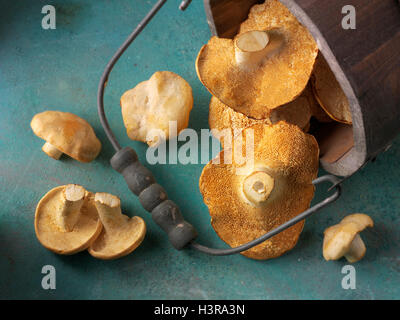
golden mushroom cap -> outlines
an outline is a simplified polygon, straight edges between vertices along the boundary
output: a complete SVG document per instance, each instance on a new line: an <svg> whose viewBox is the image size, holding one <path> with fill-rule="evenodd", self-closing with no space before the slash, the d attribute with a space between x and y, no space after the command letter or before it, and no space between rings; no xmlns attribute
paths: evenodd
<svg viewBox="0 0 400 320"><path fill-rule="evenodd" d="M257 119L264 119L268 117L271 110L287 103L299 96L308 83L318 51L317 45L308 30L299 23L286 7L276 0L268 0L263 4L253 6L246 21L242 23L239 34L235 40L212 37L207 44L201 48L196 61L196 68L199 79L211 93L224 103L236 111ZM276 53L266 58L261 65L250 71L239 68L235 59L235 41L244 33L255 30L267 31L271 42L267 46L272 45L276 46Z"/></svg>
<svg viewBox="0 0 400 320"><path fill-rule="evenodd" d="M45 111L34 116L31 122L31 127L34 133L41 138L49 143L62 152L81 162L89 162L95 159L101 150L101 143L96 136L92 127L87 121L71 113L56 111Z"/></svg>
<svg viewBox="0 0 400 320"><path fill-rule="evenodd" d="M321 106L332 119L336 121L348 124L352 124L352 117L349 102L345 94L325 59L321 53L317 57L311 83L315 97Z"/></svg>
<svg viewBox="0 0 400 320"><path fill-rule="evenodd" d="M250 118L241 113L235 111L231 108L224 104L217 98L214 96L212 96L209 106L209 126L212 131L212 133L216 138L220 140L222 147L226 146L224 145L230 146L233 138L237 135L244 129L253 125L260 123L270 124L270 119L256 119ZM230 141L225 145L225 139Z"/></svg>
<svg viewBox="0 0 400 320"><path fill-rule="evenodd" d="M280 121L284 121L288 123L296 125L305 132L310 122L311 114L311 103L307 89L305 89L301 95L294 100L286 104L272 110L270 115L270 119L272 124L276 123Z"/></svg>
<svg viewBox="0 0 400 320"><path fill-rule="evenodd" d="M272 124L283 121L299 126L303 131L307 131L311 116L311 106L313 103L312 90L307 87L300 96L293 101L278 108L274 109L266 119L256 119L250 118L243 114L234 110L221 102L218 98L212 96L209 106L209 125L212 130L215 137L221 141L221 145L224 146L224 142L225 136L222 134L229 132L227 138L231 139L241 132L244 129L257 123Z"/></svg>
<svg viewBox="0 0 400 320"><path fill-rule="evenodd" d="M256 124L242 131L242 137L246 136L248 130L254 130L254 166L247 168L245 164L230 163L223 159L230 159L235 151L236 139L233 149L224 150L212 161L205 166L200 177L199 186L205 203L209 209L212 226L220 238L232 247L241 245L257 238L294 217L308 208L314 194L314 187L311 181L317 176L319 149L314 137L303 132L296 126L282 122L272 125ZM277 257L294 247L302 230L304 222L302 221L265 242L244 252L245 256L256 259L267 259ZM252 178L261 172L269 179L264 179L265 185L270 184L263 190L270 194L266 197L262 198L260 203L256 204L252 203L242 190L248 178ZM237 169L242 166L244 170L239 175ZM272 184L267 180L273 180ZM244 146L246 141L243 137Z"/></svg>
<svg viewBox="0 0 400 320"><path fill-rule="evenodd" d="M80 214L78 219L73 227L72 231L67 232L60 229L56 221L56 213L60 209L63 193L67 186L59 186L49 191L39 202L36 209L34 225L36 235L39 241L45 248L59 254L70 255L87 249L98 236L103 228L92 199L93 194L86 192L83 204L80 210Z"/></svg>

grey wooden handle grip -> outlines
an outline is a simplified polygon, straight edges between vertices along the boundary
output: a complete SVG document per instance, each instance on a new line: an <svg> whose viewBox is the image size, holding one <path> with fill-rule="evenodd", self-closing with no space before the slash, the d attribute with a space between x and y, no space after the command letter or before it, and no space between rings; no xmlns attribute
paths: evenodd
<svg viewBox="0 0 400 320"><path fill-rule="evenodd" d="M179 250L185 247L191 241L197 237L197 233L192 225L185 221L178 207L173 201L169 200L165 191L159 184L157 184L153 175L150 171L139 162L136 152L131 148L127 147L118 151L110 160L112 167L117 171L122 174L130 190L139 197L140 202L145 210L151 213L153 219L168 235L169 240L174 247Z"/></svg>

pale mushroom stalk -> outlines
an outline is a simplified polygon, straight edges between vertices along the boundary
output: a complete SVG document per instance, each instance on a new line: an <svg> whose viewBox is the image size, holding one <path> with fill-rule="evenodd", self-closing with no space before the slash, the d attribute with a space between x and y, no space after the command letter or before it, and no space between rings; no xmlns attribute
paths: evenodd
<svg viewBox="0 0 400 320"><path fill-rule="evenodd" d="M240 69L247 71L253 71L266 61L266 59L270 58L279 51L283 44L283 37L274 32L258 31L249 31L242 34L237 37L234 43L235 53L235 62Z"/></svg>
<svg viewBox="0 0 400 320"><path fill-rule="evenodd" d="M112 194L104 193L95 193L95 205L98 211L99 217L106 231L117 226L121 226L125 224L127 220L127 216L123 215L121 209L120 199Z"/></svg>
<svg viewBox="0 0 400 320"><path fill-rule="evenodd" d="M318 46L307 28L300 23L287 7L277 0L269 0L249 11L248 19L241 23L238 34L232 39L214 36L201 48L196 60L196 71L200 80L210 93L232 109L254 119L264 119L270 116L271 111L292 101L302 93L310 80L318 50Z"/></svg>
<svg viewBox="0 0 400 320"><path fill-rule="evenodd" d="M362 259L364 256L366 252L366 247L364 243L359 234L357 234L351 244L348 250L344 256L347 260L348 262L353 263L358 261Z"/></svg>
<svg viewBox="0 0 400 320"><path fill-rule="evenodd" d="M42 150L42 151L46 153L47 155L56 160L58 160L61 156L63 152L62 152L55 147L51 144L48 142L47 142L43 145Z"/></svg>
<svg viewBox="0 0 400 320"><path fill-rule="evenodd" d="M314 195L314 186L311 181L317 176L319 151L317 142L313 136L306 134L297 126L282 121L272 125L258 123L244 129L240 137L236 137L232 144L235 148L222 150L219 154L204 167L200 177L199 186L203 199L209 210L212 226L220 238L233 248L249 242L263 235L296 216L310 206L311 201ZM257 246L240 253L254 259L264 260L278 257L294 247L303 229L304 221L300 221L280 234ZM253 165L249 166L237 161L232 161L232 155L235 151L247 149L249 143L253 145L253 152L246 154L246 160L251 160ZM243 139L250 131L255 139ZM240 148L236 147L240 141Z"/></svg>
<svg viewBox="0 0 400 320"><path fill-rule="evenodd" d="M269 41L269 37L267 32L261 31L251 31L243 34L238 37L235 42L235 59L238 66L243 69L253 69L260 65L266 57L269 51L268 45Z"/></svg>
<svg viewBox="0 0 400 320"><path fill-rule="evenodd" d="M71 184L66 186L64 191L62 193L62 198L61 203L59 209L55 215L57 224L63 232L68 232L72 231L77 221L78 221L81 209L84 202L85 194L85 189L79 185L75 185Z"/></svg>
<svg viewBox="0 0 400 320"><path fill-rule="evenodd" d="M247 199L254 205L259 205L265 202L269 197L274 187L274 179L270 175L263 171L255 171L249 175L244 179L243 186L243 191Z"/></svg>

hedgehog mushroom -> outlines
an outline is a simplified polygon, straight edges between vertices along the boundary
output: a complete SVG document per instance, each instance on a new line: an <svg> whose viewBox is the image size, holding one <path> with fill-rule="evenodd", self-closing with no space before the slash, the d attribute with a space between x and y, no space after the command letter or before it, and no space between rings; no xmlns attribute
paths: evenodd
<svg viewBox="0 0 400 320"><path fill-rule="evenodd" d="M266 119L272 110L293 100L300 95L308 83L318 52L318 46L306 28L299 23L286 7L276 0L268 0L263 4L253 6L246 21L242 23L239 34L233 40L213 37L201 48L196 61L196 70L199 78L206 88L224 104L245 115L257 119Z"/></svg>
<svg viewBox="0 0 400 320"><path fill-rule="evenodd" d="M241 245L257 238L301 213L308 208L314 194L314 187L311 181L317 176L319 151L317 143L313 136L303 133L299 127L282 121L272 125L259 123L245 129L234 141L232 149L225 149L214 159L205 166L201 175L199 185L205 203L209 209L212 226L221 239L233 247ZM303 228L304 220L264 242L244 252L245 256L256 259L267 259L277 257L294 247ZM236 155L247 148L247 144L252 142L245 140L249 133L253 133L254 139L254 153L246 156L247 163L241 160L237 162ZM249 158L254 155L253 161Z"/></svg>
<svg viewBox="0 0 400 320"><path fill-rule="evenodd" d="M241 132L244 129L257 123L272 124L283 121L296 125L306 132L310 122L311 114L311 106L313 102L312 92L308 85L299 98L289 103L272 110L269 116L265 119L256 119L250 118L241 113L236 112L213 96L211 99L209 107L209 125L212 132L215 137L220 140L222 146L224 147L224 139L231 139Z"/></svg>
<svg viewBox="0 0 400 320"><path fill-rule="evenodd" d="M315 95L313 91L314 91L310 85L311 91L312 89L312 94L309 98L310 100L310 104L311 116L321 123L328 123L333 122L333 120L320 105L316 99Z"/></svg>
<svg viewBox="0 0 400 320"><path fill-rule="evenodd" d="M97 212L91 197L91 193L87 192L82 186L71 184L70 185L60 186L49 191L40 201L37 206L35 214L35 229L36 235L39 241L43 246L52 251L59 254L70 255L87 249L100 233L102 229L101 221L98 218Z"/></svg>
<svg viewBox="0 0 400 320"><path fill-rule="evenodd" d="M46 154L56 160L64 153L81 162L89 162L95 159L99 153L101 148L101 144L89 123L83 119L71 113L56 111L45 111L34 116L31 122L31 128L35 134L46 141L42 148Z"/></svg>
<svg viewBox="0 0 400 320"><path fill-rule="evenodd" d="M343 90L322 54L319 54L316 61L311 82L315 97L321 106L325 111L333 120L347 124L352 124L352 117L349 102Z"/></svg>
<svg viewBox="0 0 400 320"><path fill-rule="evenodd" d="M373 227L373 220L367 215L358 213L347 216L338 224L327 228L324 233L323 254L325 260L337 260L344 256L349 263L354 263L362 259L367 251L364 243L359 234L363 230L368 227Z"/></svg>
<svg viewBox="0 0 400 320"><path fill-rule="evenodd" d="M149 80L139 83L136 87L125 92L122 96L120 101L123 119L128 135L130 139L145 142L150 146L155 147L165 139L172 138L188 126L190 113L193 106L193 101L192 90L189 84L181 77L173 72L165 71L160 71L153 74ZM176 124L176 129L170 128L171 122Z"/></svg>
<svg viewBox="0 0 400 320"><path fill-rule="evenodd" d="M127 255L136 249L140 245L144 238L146 231L146 225L142 218L136 216L131 218L122 214L121 209L120 199L112 194L104 193L96 193L94 200L100 218L103 225L103 230L98 238L93 243L88 250L90 254L96 258L107 260L114 259Z"/></svg>

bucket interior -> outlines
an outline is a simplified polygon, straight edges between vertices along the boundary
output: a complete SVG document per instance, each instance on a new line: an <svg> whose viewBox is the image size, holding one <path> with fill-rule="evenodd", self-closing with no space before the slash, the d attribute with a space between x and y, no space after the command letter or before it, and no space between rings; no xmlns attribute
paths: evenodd
<svg viewBox="0 0 400 320"><path fill-rule="evenodd" d="M339 160L347 153L351 150L354 145L353 126L336 122L326 123L321 123L314 119L312 119L312 124L309 133L315 136L320 148L320 158L322 162L332 164Z"/></svg>

